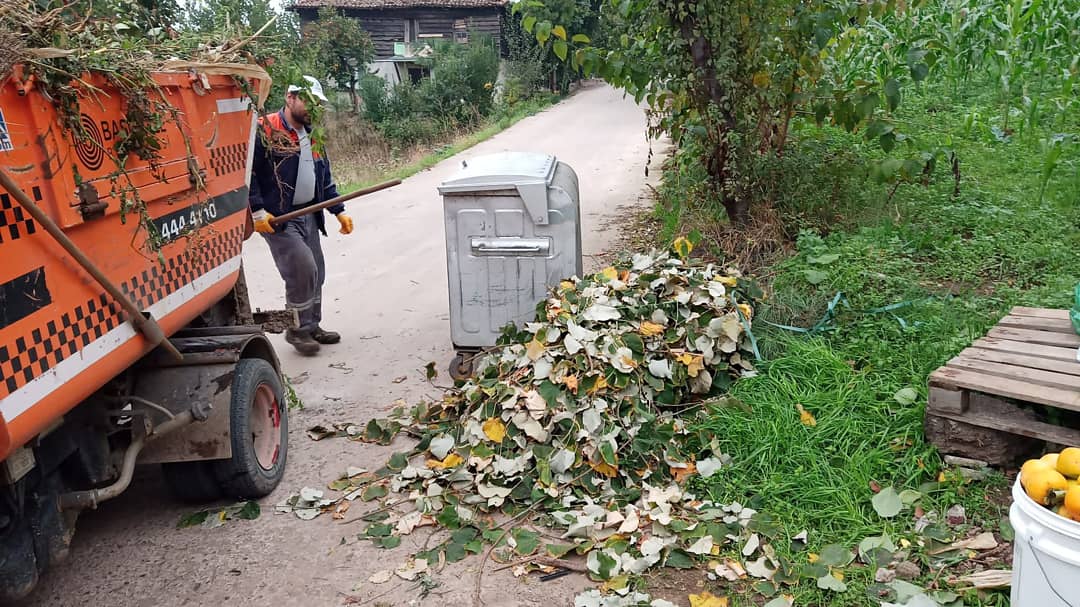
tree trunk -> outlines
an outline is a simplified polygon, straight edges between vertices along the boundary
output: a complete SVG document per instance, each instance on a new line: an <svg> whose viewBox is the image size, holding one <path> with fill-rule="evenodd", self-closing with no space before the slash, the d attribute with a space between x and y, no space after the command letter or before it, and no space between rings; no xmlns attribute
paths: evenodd
<svg viewBox="0 0 1080 607"><path fill-rule="evenodd" d="M349 92L352 105L352 110L355 115L359 115L360 107L359 96L356 91L356 77L350 79L349 86Z"/></svg>

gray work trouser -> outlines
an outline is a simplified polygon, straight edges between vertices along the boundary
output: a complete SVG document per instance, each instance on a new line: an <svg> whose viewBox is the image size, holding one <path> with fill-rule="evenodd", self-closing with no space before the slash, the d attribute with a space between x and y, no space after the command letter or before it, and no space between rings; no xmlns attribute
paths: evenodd
<svg viewBox="0 0 1080 607"><path fill-rule="evenodd" d="M317 328L321 320L321 293L325 278L325 267L315 213L286 222L283 228L272 234L262 234L269 246L273 258L286 287L286 308L298 310L300 330L311 331Z"/></svg>

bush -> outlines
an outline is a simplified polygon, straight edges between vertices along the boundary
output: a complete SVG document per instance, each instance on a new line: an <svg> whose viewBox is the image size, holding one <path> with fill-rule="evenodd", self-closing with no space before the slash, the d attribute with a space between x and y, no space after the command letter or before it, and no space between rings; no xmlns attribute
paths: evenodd
<svg viewBox="0 0 1080 607"><path fill-rule="evenodd" d="M360 80L360 94L363 100L363 117L369 121L395 146L408 146L444 135L460 127L476 125L494 111L494 84L498 75L499 59L497 50L490 37L475 35L469 44L446 42L438 43L433 54L423 62L432 74L417 84L405 82L389 87L383 79L374 75L367 75Z"/></svg>
<svg viewBox="0 0 1080 607"><path fill-rule="evenodd" d="M498 76L499 56L492 39L485 36L474 36L469 44L460 44L452 42L437 43L433 56L425 62L431 71L431 77L422 81L419 88L427 109L436 115L452 117L462 124L472 124L490 113L493 105L494 85Z"/></svg>

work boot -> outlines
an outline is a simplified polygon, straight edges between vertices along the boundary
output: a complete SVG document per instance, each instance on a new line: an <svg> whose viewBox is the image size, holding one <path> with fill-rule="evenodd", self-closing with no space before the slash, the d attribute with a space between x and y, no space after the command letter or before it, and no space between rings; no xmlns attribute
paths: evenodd
<svg viewBox="0 0 1080 607"><path fill-rule="evenodd" d="M314 340L320 344L338 344L341 340L341 335L336 332L323 330L321 327L317 327L313 330L311 335Z"/></svg>
<svg viewBox="0 0 1080 607"><path fill-rule="evenodd" d="M288 329L285 334L285 340L295 348L298 353L307 356L311 356L317 354L320 349L320 344L313 337L311 332L300 330Z"/></svg>

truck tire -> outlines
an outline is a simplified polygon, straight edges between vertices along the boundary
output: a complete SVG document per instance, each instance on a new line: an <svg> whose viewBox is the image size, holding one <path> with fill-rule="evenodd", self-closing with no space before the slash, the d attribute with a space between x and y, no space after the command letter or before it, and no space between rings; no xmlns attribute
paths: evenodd
<svg viewBox="0 0 1080 607"><path fill-rule="evenodd" d="M274 490L283 476L287 458L288 436L288 424L287 411L280 378L272 365L264 359L241 359L237 364L233 379L230 412L230 426L232 455L231 459L212 462L215 475L226 496L242 499L261 498Z"/></svg>
<svg viewBox="0 0 1080 607"><path fill-rule="evenodd" d="M211 462L198 461L192 462L166 463L162 464L163 477L172 494L177 500L188 503L204 503L222 498L222 489L215 475Z"/></svg>

